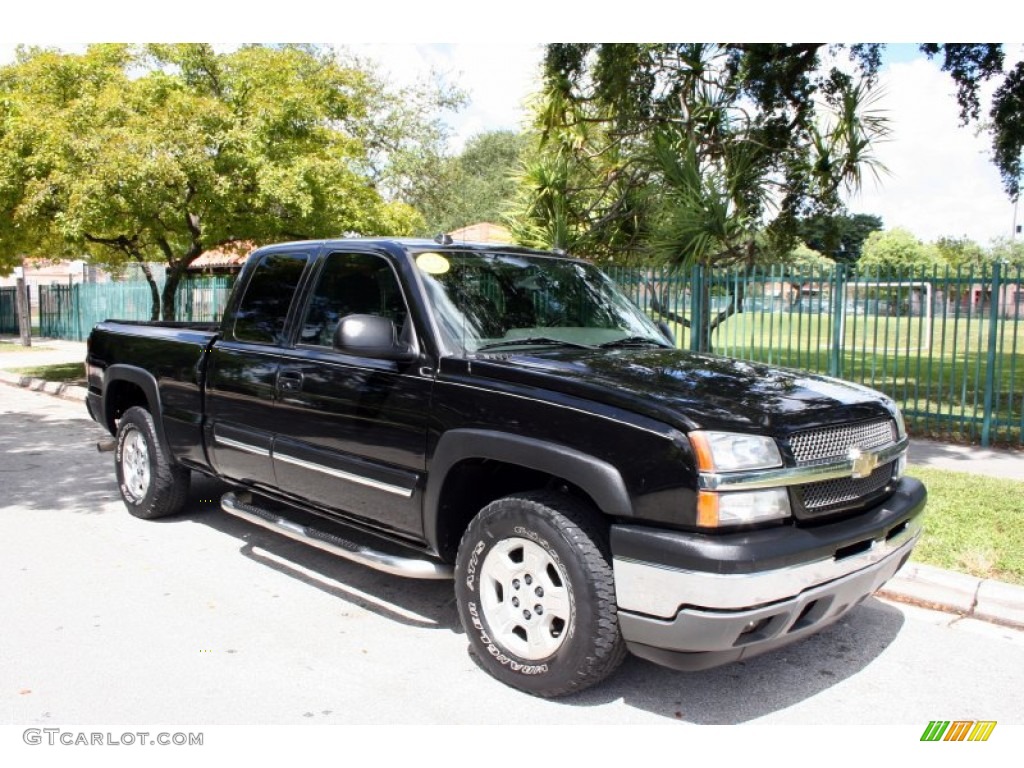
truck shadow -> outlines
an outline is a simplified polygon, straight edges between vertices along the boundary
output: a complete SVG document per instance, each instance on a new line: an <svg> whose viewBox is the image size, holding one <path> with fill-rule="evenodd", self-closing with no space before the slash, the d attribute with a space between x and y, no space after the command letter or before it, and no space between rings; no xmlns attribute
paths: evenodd
<svg viewBox="0 0 1024 768"><path fill-rule="evenodd" d="M897 637L905 621L901 611L874 598L869 598L828 628L801 641L767 654L714 669L697 672L679 672L630 656L617 674L603 685L564 701L569 706L596 706L620 699L626 704L670 719L697 724L739 724L793 706L852 677L873 662Z"/></svg>
<svg viewBox="0 0 1024 768"><path fill-rule="evenodd" d="M219 498L232 487L213 478L194 475L186 510L182 515L167 519L167 524L186 520L204 525L245 542L239 551L244 557L363 609L404 625L428 629L440 629L462 634L451 582L406 579L381 573L271 532L219 511Z"/></svg>
<svg viewBox="0 0 1024 768"><path fill-rule="evenodd" d="M739 724L791 706L832 687L864 669L895 640L905 620L901 611L872 598L820 633L764 656L701 672L678 672L629 656L618 673L597 688L557 701L561 706L578 707L598 706L617 701L670 719L697 724ZM173 519L188 519L245 541L240 554L337 598L407 626L463 634L450 582L403 579L369 569L271 533L225 514L207 514L196 506L217 498L230 487L209 478L196 478L187 515Z"/></svg>

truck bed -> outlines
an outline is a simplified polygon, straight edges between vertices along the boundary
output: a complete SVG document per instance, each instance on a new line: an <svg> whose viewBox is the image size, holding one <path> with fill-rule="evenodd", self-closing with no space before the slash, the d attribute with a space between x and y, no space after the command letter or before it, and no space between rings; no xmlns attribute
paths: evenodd
<svg viewBox="0 0 1024 768"><path fill-rule="evenodd" d="M207 466L201 431L205 411L203 392L206 353L219 336L220 327L217 323L151 322L107 320L97 325L90 336L86 362L87 367L90 407L102 410L102 417L97 420L106 425L113 435L115 413L104 407L103 398L108 392L103 380L114 370L128 382L153 391L160 404L168 447L177 460L195 467Z"/></svg>

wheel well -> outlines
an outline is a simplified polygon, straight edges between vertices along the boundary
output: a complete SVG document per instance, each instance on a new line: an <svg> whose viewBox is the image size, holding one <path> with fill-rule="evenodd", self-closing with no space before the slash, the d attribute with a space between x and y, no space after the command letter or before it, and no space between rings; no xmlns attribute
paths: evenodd
<svg viewBox="0 0 1024 768"><path fill-rule="evenodd" d="M439 554L447 561L453 562L462 536L470 522L482 508L491 502L514 493L546 489L557 490L583 500L596 509L593 499L578 487L552 474L504 462L486 459L466 459L453 466L446 476L438 502L438 523L437 538ZM596 515L599 520L604 516Z"/></svg>
<svg viewBox="0 0 1024 768"><path fill-rule="evenodd" d="M108 383L106 398L106 415L107 426L112 435L115 431L116 422L129 408L139 406L151 412L150 405L147 396L140 386L129 381L119 380Z"/></svg>

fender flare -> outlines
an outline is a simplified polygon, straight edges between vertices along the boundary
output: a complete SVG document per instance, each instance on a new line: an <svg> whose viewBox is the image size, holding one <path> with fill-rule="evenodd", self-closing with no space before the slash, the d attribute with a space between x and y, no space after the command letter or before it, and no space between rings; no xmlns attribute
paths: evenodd
<svg viewBox="0 0 1024 768"><path fill-rule="evenodd" d="M456 429L445 432L437 444L430 466L424 498L424 533L431 546L437 548L440 498L450 470L459 462L469 459L490 459L554 475L575 485L588 494L602 512L616 517L633 517L632 501L618 469L609 463L565 445L498 431L470 429Z"/></svg>
<svg viewBox="0 0 1024 768"><path fill-rule="evenodd" d="M160 443L165 455L172 456L164 432L162 412L162 407L157 380L149 371L135 366L123 364L109 365L105 372L104 378L102 410L104 422L110 429L112 434L116 434L113 424L112 406L109 401L110 385L115 382L124 381L137 385L143 392L146 397Z"/></svg>

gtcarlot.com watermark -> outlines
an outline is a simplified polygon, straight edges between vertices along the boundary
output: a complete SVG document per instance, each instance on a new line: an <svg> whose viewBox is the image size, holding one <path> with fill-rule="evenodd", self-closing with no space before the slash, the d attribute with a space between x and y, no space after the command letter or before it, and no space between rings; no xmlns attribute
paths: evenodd
<svg viewBox="0 0 1024 768"><path fill-rule="evenodd" d="M147 732L125 732L121 733L101 732L68 731L57 728L28 728L22 734L23 741L29 745L102 746L132 746L136 745L153 746L202 746L204 733L164 732L155 733Z"/></svg>

